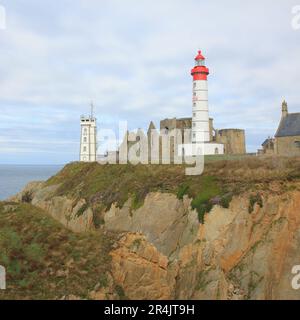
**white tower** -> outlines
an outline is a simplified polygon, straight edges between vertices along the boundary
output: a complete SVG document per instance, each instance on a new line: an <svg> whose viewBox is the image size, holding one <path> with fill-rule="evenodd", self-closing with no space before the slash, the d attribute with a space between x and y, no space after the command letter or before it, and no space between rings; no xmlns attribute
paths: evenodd
<svg viewBox="0 0 300 320"><path fill-rule="evenodd" d="M193 97L192 120L192 142L197 143L210 142L209 120L208 99L208 94L207 77L209 73L209 69L205 67L205 59L200 50L195 58L195 66L192 70L191 73L193 77Z"/></svg>
<svg viewBox="0 0 300 320"><path fill-rule="evenodd" d="M195 58L195 67L191 70L191 74L193 77L193 96L192 119L192 136L191 140L194 145L203 145L203 154L206 155L220 154L224 154L224 145L210 141L210 130L209 117L208 98L208 94L207 77L209 74L209 69L205 65L205 58L199 50L198 54Z"/></svg>
<svg viewBox="0 0 300 320"><path fill-rule="evenodd" d="M86 117L85 115L81 116L81 128L80 151L80 161L83 162L93 162L97 161L97 126L96 119L93 114L93 104L91 104L91 112L90 116Z"/></svg>

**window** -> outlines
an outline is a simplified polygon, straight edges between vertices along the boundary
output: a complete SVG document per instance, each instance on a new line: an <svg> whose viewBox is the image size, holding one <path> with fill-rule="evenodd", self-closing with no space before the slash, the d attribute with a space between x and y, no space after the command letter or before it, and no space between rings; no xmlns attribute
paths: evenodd
<svg viewBox="0 0 300 320"><path fill-rule="evenodd" d="M194 82L193 85L194 89L196 86L196 82Z"/></svg>
<svg viewBox="0 0 300 320"><path fill-rule="evenodd" d="M193 106L196 107L196 103L193 103Z"/></svg>
<svg viewBox="0 0 300 320"><path fill-rule="evenodd" d="M194 132L193 137L194 138L196 138L196 134Z"/></svg>
<svg viewBox="0 0 300 320"><path fill-rule="evenodd" d="M196 117L196 113L194 111L193 116L194 117Z"/></svg>
<svg viewBox="0 0 300 320"><path fill-rule="evenodd" d="M297 148L300 148L300 141L295 141L295 144Z"/></svg>
<svg viewBox="0 0 300 320"><path fill-rule="evenodd" d="M193 126L194 127L196 127L196 123L194 121Z"/></svg>
<svg viewBox="0 0 300 320"><path fill-rule="evenodd" d="M205 66L205 60L197 60L196 62L196 66Z"/></svg>
<svg viewBox="0 0 300 320"><path fill-rule="evenodd" d="M87 150L87 148L85 147L83 147L83 152L86 152Z"/></svg>
<svg viewBox="0 0 300 320"><path fill-rule="evenodd" d="M83 131L84 135L87 135L87 127L86 129L85 127Z"/></svg>
<svg viewBox="0 0 300 320"><path fill-rule="evenodd" d="M85 136L83 140L85 144L87 141L87 137L86 138Z"/></svg>
<svg viewBox="0 0 300 320"><path fill-rule="evenodd" d="M196 96L196 92L193 92L193 96Z"/></svg>

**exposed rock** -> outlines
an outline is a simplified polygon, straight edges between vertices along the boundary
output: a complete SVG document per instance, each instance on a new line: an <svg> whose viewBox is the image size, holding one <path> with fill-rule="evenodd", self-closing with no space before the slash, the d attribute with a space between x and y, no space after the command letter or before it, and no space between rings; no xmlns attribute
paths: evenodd
<svg viewBox="0 0 300 320"><path fill-rule="evenodd" d="M40 191L43 187L44 183L39 181L34 181L29 183L28 183L23 190L14 196L10 197L8 200L8 201L15 202L22 202L22 197L23 199L24 195L29 194L33 197L36 192Z"/></svg>
<svg viewBox="0 0 300 320"><path fill-rule="evenodd" d="M119 248L114 250L111 252L112 260L112 273L116 283L123 288L126 296L130 299L137 299L141 300L146 299L175 299L175 292L177 268L176 265L170 265L167 257L162 254L152 245L147 242L144 236L136 234L128 234L119 241Z"/></svg>
<svg viewBox="0 0 300 320"><path fill-rule="evenodd" d="M23 191L10 199L12 201L22 202L24 195L29 194L31 195L31 203L47 212L55 219L74 232L85 232L94 229L93 218L93 213L92 209L86 206L86 201L83 199L77 200L68 198L65 196L55 196L55 193L59 186L60 185L45 186L45 184L41 182L34 182L28 184Z"/></svg>
<svg viewBox="0 0 300 320"><path fill-rule="evenodd" d="M145 235L147 240L151 243L162 253L168 256L178 253L179 248L193 241L197 236L199 224L196 211L190 209L190 200L186 197L182 200L177 199L175 195L164 193L149 193L146 198L143 206L135 211L131 211L130 200L120 209L113 205L111 209L105 213L104 219L106 228L110 230L119 231L137 232Z"/></svg>
<svg viewBox="0 0 300 320"><path fill-rule="evenodd" d="M106 218L109 225L114 221L117 225L117 216L127 228L137 228L139 220L140 229L146 236L129 234L122 238L118 247L112 251L114 280L123 287L126 294L129 298L152 299L228 299L232 300L249 299L300 299L300 293L291 287L291 268L300 262L298 253L300 244L300 191L294 191L281 195L263 195L263 208L258 205L254 205L254 210L250 215L248 210L250 194L245 194L233 199L228 210L215 205L211 212L205 216L205 225L198 225L198 232L186 242L180 242L183 232L176 232L176 228L172 228L165 220L169 217L165 205L162 212L163 217L162 222L165 228L161 228L157 222L158 229L154 231L155 237L150 236L151 228L147 229L147 222L143 223L139 215L146 220L146 214L141 212L134 212L132 216L126 216L123 210L114 208ZM167 236L171 230L175 230L174 239L178 253L175 260L171 250L158 241L158 231ZM164 195L152 195L145 201L155 201L156 206L162 198L172 200ZM173 212L173 216L181 212L178 205L174 208L174 204L169 206ZM147 217L151 214L147 203ZM163 241L168 241L169 237L165 237ZM116 228L122 228L120 223ZM150 219L149 225L153 225ZM179 216L182 220L184 215Z"/></svg>

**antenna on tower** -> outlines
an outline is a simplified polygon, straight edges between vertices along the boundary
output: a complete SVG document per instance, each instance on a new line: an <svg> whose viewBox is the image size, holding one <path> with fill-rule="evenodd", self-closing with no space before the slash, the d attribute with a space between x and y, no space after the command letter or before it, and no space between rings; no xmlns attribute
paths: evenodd
<svg viewBox="0 0 300 320"><path fill-rule="evenodd" d="M93 118L94 114L94 105L92 100L91 102L91 120Z"/></svg>

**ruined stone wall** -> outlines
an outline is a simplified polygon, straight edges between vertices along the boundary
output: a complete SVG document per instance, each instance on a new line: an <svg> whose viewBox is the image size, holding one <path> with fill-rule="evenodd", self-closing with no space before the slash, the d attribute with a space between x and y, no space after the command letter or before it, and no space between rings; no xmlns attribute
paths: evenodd
<svg viewBox="0 0 300 320"><path fill-rule="evenodd" d="M175 129L175 128L183 130L186 129L191 129L192 125L192 118L184 118L176 119L178 118L174 118L170 119L165 119L161 121L160 122L160 129L162 130L167 128L170 130Z"/></svg>
<svg viewBox="0 0 300 320"><path fill-rule="evenodd" d="M298 156L300 156L300 136L292 136L288 137L279 137L275 139L275 153L279 155ZM299 143L297 144L296 142L298 141Z"/></svg>
<svg viewBox="0 0 300 320"><path fill-rule="evenodd" d="M176 119L178 118L174 118L170 119L165 119L161 121L160 122L160 128L162 135L166 129L165 133L170 132L168 133L172 135L172 130L176 129L180 129L181 131L181 141L177 141L177 145L184 143L190 143L191 141L190 133L184 130L191 130L192 124L192 118L184 118ZM175 149L175 141L176 137L171 136L170 139L170 152L171 164L175 158L173 157L177 155L177 151ZM162 153L162 145L160 145L160 150Z"/></svg>
<svg viewBox="0 0 300 320"><path fill-rule="evenodd" d="M246 152L245 135L245 131L240 129L221 129L223 130L218 130L216 134L216 142L225 144L224 145L225 151L225 154L245 154Z"/></svg>

